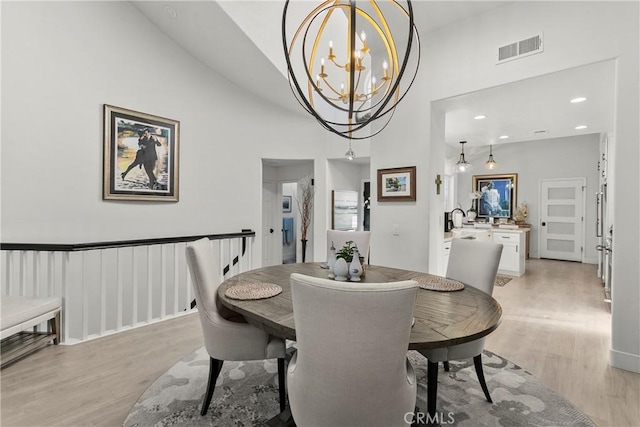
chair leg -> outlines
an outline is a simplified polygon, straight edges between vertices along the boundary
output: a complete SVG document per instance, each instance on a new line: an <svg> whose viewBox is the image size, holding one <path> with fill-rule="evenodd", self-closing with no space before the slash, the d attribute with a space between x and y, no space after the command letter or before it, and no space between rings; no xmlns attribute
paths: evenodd
<svg viewBox="0 0 640 427"><path fill-rule="evenodd" d="M484 377L481 353L473 358L476 372L479 381L486 398L489 403L493 403Z"/></svg>
<svg viewBox="0 0 640 427"><path fill-rule="evenodd" d="M210 357L210 366L208 383L206 392L204 398L201 411L201 415L203 416L207 413L209 405L210 405L215 388L216 382L222 367L224 361L220 360Z"/></svg>
<svg viewBox="0 0 640 427"><path fill-rule="evenodd" d="M429 418L433 420L436 414L437 388L438 367L438 363L434 362L428 361L427 378L428 382L427 397L427 411Z"/></svg>
<svg viewBox="0 0 640 427"><path fill-rule="evenodd" d="M280 411L282 412L285 410L286 404L285 376L286 371L285 368L285 358L277 358L278 370L278 379L279 393Z"/></svg>
<svg viewBox="0 0 640 427"><path fill-rule="evenodd" d="M443 363L444 369L447 372L451 371L450 370L450 366L448 361L444 361Z"/></svg>

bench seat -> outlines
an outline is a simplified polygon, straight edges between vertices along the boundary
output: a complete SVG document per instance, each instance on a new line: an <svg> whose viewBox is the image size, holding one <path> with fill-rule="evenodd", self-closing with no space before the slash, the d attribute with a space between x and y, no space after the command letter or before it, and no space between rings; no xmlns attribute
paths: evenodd
<svg viewBox="0 0 640 427"><path fill-rule="evenodd" d="M52 340L57 345L60 340L60 316L62 301L60 297L50 297L38 298L1 295L0 299L1 303L0 312L0 337L3 341L2 350L2 367L47 344ZM43 322L48 322L51 332L45 333L36 333L28 334L28 339L12 336L33 328Z"/></svg>

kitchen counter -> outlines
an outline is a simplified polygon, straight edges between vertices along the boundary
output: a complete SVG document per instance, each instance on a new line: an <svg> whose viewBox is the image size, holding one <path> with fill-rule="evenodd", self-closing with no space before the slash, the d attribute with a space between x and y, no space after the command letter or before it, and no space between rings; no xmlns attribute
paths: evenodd
<svg viewBox="0 0 640 427"><path fill-rule="evenodd" d="M454 239L466 239L499 243L503 246L498 273L514 276L520 276L525 273L526 261L529 228L506 228L497 226L487 227L465 227L454 229L451 231ZM448 246L450 248L450 242Z"/></svg>
<svg viewBox="0 0 640 427"><path fill-rule="evenodd" d="M513 228L517 224L508 224L508 228L502 227L498 224L495 224L490 227L486 226L476 227L475 224L483 224L481 223L470 223L466 222L461 228L454 228L449 232L444 232L444 238L445 242L454 237L460 237L460 234L463 230L466 237L473 236L476 231L480 232L484 231L488 232L489 237L491 237L491 233L496 231L503 232L507 232L524 233L524 245L526 249L524 258L529 259L530 251L530 238L531 224L518 224L517 228ZM480 233L476 237L481 238L487 235ZM455 232L457 235L453 236Z"/></svg>

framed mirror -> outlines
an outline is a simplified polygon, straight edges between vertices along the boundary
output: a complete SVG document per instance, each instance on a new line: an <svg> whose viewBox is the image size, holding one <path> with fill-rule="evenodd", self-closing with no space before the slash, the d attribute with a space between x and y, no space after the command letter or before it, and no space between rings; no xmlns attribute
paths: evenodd
<svg viewBox="0 0 640 427"><path fill-rule="evenodd" d="M357 230L358 226L358 192L350 190L332 190L332 223L331 228L334 230Z"/></svg>

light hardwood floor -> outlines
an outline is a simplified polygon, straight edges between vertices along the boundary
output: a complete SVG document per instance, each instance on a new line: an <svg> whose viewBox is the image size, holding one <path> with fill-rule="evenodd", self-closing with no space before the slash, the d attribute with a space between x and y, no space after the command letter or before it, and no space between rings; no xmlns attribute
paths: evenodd
<svg viewBox="0 0 640 427"><path fill-rule="evenodd" d="M609 367L607 362L610 343L610 315L593 265L532 259L528 261L526 274L495 290L494 295L503 306L504 315L502 324L487 340L486 348L518 364L537 377L547 386L569 399L601 426L640 426L640 375ZM1 425L5 427L22 426L69 426L90 425L121 426L132 406L151 383L177 361L203 344L197 314L182 317L73 346L50 346L0 372L1 390Z"/></svg>

